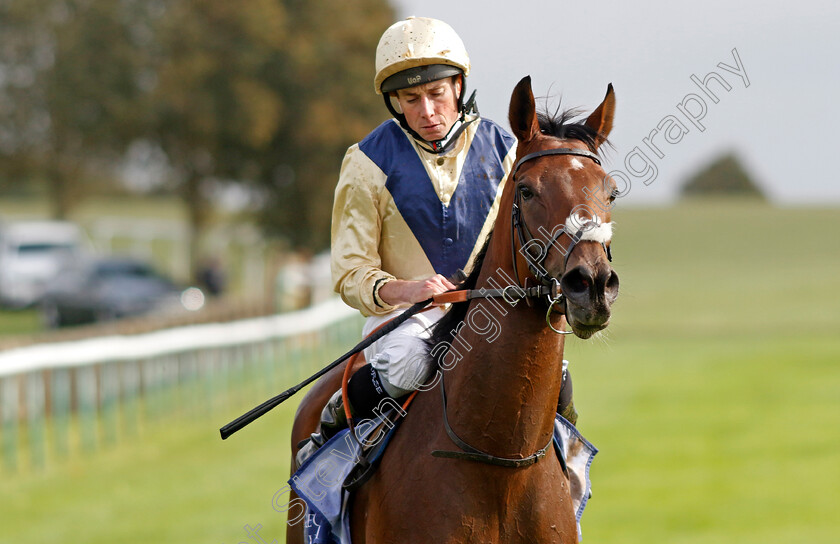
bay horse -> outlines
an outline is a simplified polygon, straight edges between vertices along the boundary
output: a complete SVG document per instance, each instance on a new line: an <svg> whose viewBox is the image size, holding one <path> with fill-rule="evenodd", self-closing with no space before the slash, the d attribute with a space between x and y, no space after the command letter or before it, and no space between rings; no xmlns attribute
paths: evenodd
<svg viewBox="0 0 840 544"><path fill-rule="evenodd" d="M518 142L516 166L504 186L497 220L482 257L463 286L477 292L504 291L507 301L477 298L454 306L436 326L431 343L441 366L433 385L419 392L374 475L353 495L351 506L352 543L574 543L578 536L569 478L551 445L558 396L561 387L564 335L556 333L568 325L576 336L586 339L608 325L612 305L618 294L618 277L609 263L610 208L616 190L602 168L596 152L611 131L616 101L611 84L603 101L585 121L572 123L564 113L556 117L538 113L528 76L518 83L510 99L509 122ZM298 410L292 436L293 461L297 444L317 427L322 406L341 383L341 366L322 378L308 393ZM303 543L302 523L289 526L287 543ZM542 299L507 296L536 290L553 294ZM478 460L457 454L466 448L486 456ZM432 452L457 452L453 455L432 456ZM587 229L600 232L597 236L586 236ZM491 458L504 462L479 462Z"/></svg>

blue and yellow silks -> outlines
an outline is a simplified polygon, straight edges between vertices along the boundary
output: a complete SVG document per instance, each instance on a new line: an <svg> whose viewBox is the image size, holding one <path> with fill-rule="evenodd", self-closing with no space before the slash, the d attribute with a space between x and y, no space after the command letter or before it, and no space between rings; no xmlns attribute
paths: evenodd
<svg viewBox="0 0 840 544"><path fill-rule="evenodd" d="M441 156L424 151L394 120L387 121L347 151L342 165L333 208L331 263L334 287L348 305L358 309L366 316L386 314L394 309L374 293L388 279L421 280L439 273L448 277L459 269L468 270L495 221L502 186L515 158L515 140L494 122L480 118L468 126L453 149Z"/></svg>

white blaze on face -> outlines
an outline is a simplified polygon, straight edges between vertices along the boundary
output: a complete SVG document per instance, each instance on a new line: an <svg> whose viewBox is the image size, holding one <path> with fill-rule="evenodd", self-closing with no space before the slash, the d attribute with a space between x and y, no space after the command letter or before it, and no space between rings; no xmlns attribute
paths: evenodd
<svg viewBox="0 0 840 544"><path fill-rule="evenodd" d="M570 235L574 235L583 228L583 231L580 237L580 241L594 241L600 243L606 243L611 240L612 230L611 222L605 222L597 215L590 217L581 216L577 213L573 213L566 221L565 232Z"/></svg>
<svg viewBox="0 0 840 544"><path fill-rule="evenodd" d="M572 156L571 161L571 168L575 170L580 170L584 168L584 166L582 162L578 159Z"/></svg>

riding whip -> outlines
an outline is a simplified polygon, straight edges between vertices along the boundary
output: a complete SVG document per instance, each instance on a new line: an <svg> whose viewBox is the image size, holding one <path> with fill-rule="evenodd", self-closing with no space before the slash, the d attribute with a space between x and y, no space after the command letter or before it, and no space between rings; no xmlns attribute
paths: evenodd
<svg viewBox="0 0 840 544"><path fill-rule="evenodd" d="M415 304L373 334L364 339L349 351L325 367L302 382L257 406L219 429L223 440L268 412L291 397L304 387L322 376L351 356L363 350L392 331L412 316L420 312L435 299L429 299Z"/></svg>

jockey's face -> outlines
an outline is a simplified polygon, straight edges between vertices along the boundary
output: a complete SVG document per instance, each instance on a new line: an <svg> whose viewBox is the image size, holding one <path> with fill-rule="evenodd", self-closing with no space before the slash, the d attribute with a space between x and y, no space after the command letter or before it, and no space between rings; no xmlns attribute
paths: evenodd
<svg viewBox="0 0 840 544"><path fill-rule="evenodd" d="M457 102L461 92L461 82L460 77L456 76L396 91L397 100L409 126L423 138L428 141L434 141L442 139L448 132L459 116Z"/></svg>

